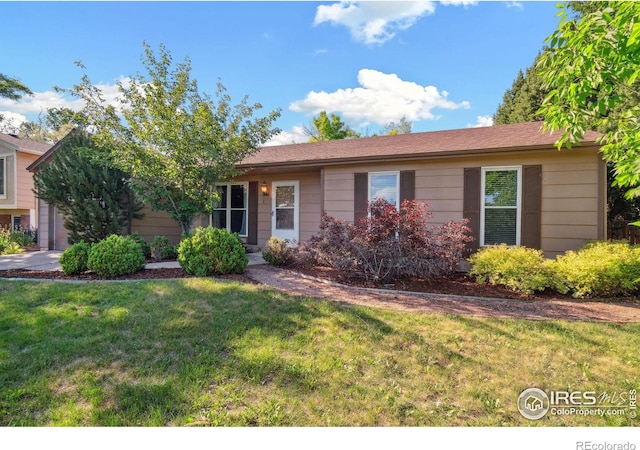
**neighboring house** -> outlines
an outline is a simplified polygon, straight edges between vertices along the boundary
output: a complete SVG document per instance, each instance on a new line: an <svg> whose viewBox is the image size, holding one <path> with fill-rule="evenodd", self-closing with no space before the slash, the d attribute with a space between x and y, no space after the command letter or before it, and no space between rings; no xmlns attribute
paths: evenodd
<svg viewBox="0 0 640 450"><path fill-rule="evenodd" d="M50 145L18 137L17 135L0 133L0 227L14 229L35 227L38 221L37 214L36 197L33 191L33 176L26 168L35 161L51 147Z"/></svg>
<svg viewBox="0 0 640 450"><path fill-rule="evenodd" d="M541 132L541 123L519 124L297 144L264 148L238 165L244 174L218 187L222 199L210 217L201 218L195 225L212 225L238 232L248 246L263 247L271 235L295 241L304 241L318 233L322 211L338 219L352 222L367 214L367 201L380 196L398 205L402 199L414 199L428 203L432 224L467 218L475 239L470 249L501 243L539 248L549 257L582 246L587 240L606 238L606 168L595 141L599 133L587 132L582 145L570 150L558 151L554 145L559 135ZM151 230L163 226L165 236L174 228L179 237L179 229L165 217L147 217L132 224L132 230ZM148 239L154 237L146 231L139 233Z"/></svg>
<svg viewBox="0 0 640 450"><path fill-rule="evenodd" d="M64 218L55 207L48 205L43 199L37 199L37 224L39 236L38 242L41 250L64 250L71 246L68 242L68 233L64 226ZM177 243L181 236L181 231L178 225L164 212L153 211L145 206L140 212L143 216L142 220L133 220L130 226L123 233L128 234L136 232L149 242L153 240L154 236L165 236ZM44 164L51 160L56 151L60 148L73 131L53 146L47 146L48 150L32 161L26 169L30 172L31 188L33 188L33 176L40 168Z"/></svg>

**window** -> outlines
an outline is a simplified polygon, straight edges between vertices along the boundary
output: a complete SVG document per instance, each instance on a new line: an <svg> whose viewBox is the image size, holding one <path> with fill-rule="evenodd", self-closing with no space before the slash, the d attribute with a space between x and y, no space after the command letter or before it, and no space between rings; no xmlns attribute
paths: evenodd
<svg viewBox="0 0 640 450"><path fill-rule="evenodd" d="M483 195L481 201L481 223L480 246L503 244L512 245L520 245L521 187L521 167L492 167L482 169L482 182L481 191Z"/></svg>
<svg viewBox="0 0 640 450"><path fill-rule="evenodd" d="M236 184L223 184L216 187L219 197L219 201L215 203L212 218L213 226L219 228L227 229L228 231L237 233L243 237L247 236L248 183L238 183Z"/></svg>
<svg viewBox="0 0 640 450"><path fill-rule="evenodd" d="M21 216L12 216L12 230L15 231L20 231L21 229Z"/></svg>
<svg viewBox="0 0 640 450"><path fill-rule="evenodd" d="M5 197L6 193L5 185L6 181L6 160L4 157L0 158L0 197Z"/></svg>
<svg viewBox="0 0 640 450"><path fill-rule="evenodd" d="M369 187L368 200L372 201L378 198L383 199L396 206L399 207L399 172L371 172L369 175Z"/></svg>

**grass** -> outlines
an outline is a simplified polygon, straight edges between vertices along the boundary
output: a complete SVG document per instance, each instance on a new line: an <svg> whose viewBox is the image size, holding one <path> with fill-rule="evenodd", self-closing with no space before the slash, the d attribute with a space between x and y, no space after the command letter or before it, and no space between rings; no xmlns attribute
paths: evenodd
<svg viewBox="0 0 640 450"><path fill-rule="evenodd" d="M610 393L628 391L640 385L640 324L613 324L493 319L433 314L404 313L338 305L329 302L290 296L255 286L196 279L185 280L78 284L0 281L0 426L185 426L190 425L239 426L593 426L638 425L637 419L622 417L547 416L537 422L522 418L515 407L519 393L526 388L591 390Z"/></svg>

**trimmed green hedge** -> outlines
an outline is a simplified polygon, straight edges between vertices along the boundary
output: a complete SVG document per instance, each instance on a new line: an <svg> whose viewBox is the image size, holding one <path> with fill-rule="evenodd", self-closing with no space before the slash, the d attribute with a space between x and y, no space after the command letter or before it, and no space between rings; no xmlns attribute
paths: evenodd
<svg viewBox="0 0 640 450"><path fill-rule="evenodd" d="M528 294L549 288L564 294L569 293L575 298L624 296L631 294L640 288L640 247L632 246L625 242L598 242L589 243L577 251L569 251L554 260L548 260L543 257L541 251L520 247L497 246L484 248L469 258L471 265L470 275L475 276L478 281L506 286L512 290Z"/></svg>
<svg viewBox="0 0 640 450"><path fill-rule="evenodd" d="M78 242L65 250L62 254L59 260L62 269L65 275L76 275L87 271L88 269L87 263L91 247L90 243L82 242Z"/></svg>
<svg viewBox="0 0 640 450"><path fill-rule="evenodd" d="M471 265L470 275L475 276L479 282L488 282L495 285L503 285L515 291L530 294L536 291L542 291L552 285L552 275L550 271L549 262L542 256L542 251L523 247L510 247L503 245L483 248L468 259Z"/></svg>
<svg viewBox="0 0 640 450"><path fill-rule="evenodd" d="M89 254L87 265L89 270L105 278L113 278L119 276L132 274L145 268L145 257L142 249L139 243L130 236L124 237L117 235L110 235L107 238L92 245Z"/></svg>
<svg viewBox="0 0 640 450"><path fill-rule="evenodd" d="M240 273L244 272L248 263L248 258L243 245L237 233L231 233L226 230L210 227L205 228L197 227L193 235L182 240L178 248L178 261L183 270L189 274L199 276L207 276L219 274Z"/></svg>

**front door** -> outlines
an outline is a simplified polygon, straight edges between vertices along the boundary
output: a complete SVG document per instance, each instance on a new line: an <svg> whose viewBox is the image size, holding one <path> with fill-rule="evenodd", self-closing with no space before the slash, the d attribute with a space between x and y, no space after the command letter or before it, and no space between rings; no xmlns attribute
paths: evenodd
<svg viewBox="0 0 640 450"><path fill-rule="evenodd" d="M277 181L272 183L272 236L280 237L292 243L299 240L299 201L300 197L299 190L299 181Z"/></svg>

